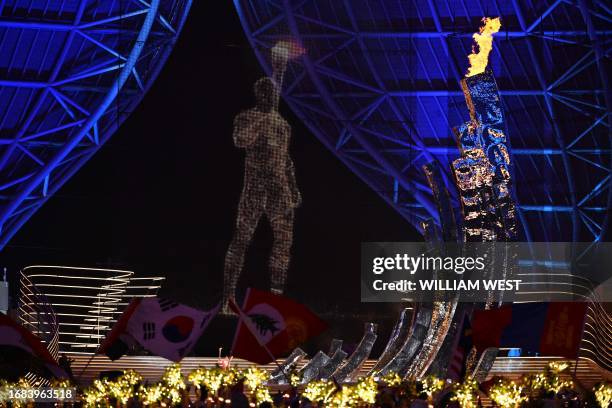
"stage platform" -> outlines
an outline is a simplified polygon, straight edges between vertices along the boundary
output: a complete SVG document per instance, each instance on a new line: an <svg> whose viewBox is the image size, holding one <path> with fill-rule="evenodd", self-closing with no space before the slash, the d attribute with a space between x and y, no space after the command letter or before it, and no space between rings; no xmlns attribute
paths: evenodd
<svg viewBox="0 0 612 408"><path fill-rule="evenodd" d="M496 359L488 377L501 376L516 379L525 374L543 372L547 364L552 361L567 361L572 364L572 373L575 372L576 378L585 386L590 387L594 384L605 379L612 380L612 373L603 371L588 359L579 359L577 365L574 369L575 360L567 360L551 357L501 357ZM165 368L172 363L160 357L150 356L126 356L113 362L105 356L95 356L81 375L81 382L88 383L99 377L100 372L107 371L132 369L138 372L148 381L155 381L159 380ZM180 364L185 375L199 367L214 367L218 360L216 357L185 357ZM72 369L75 376L79 376L89 359L91 355L77 354L67 354L74 359ZM247 368L255 364L239 359L233 359L231 365L237 368ZM372 359L367 361L361 369L360 375L367 373L377 361ZM259 367L272 371L277 366L273 363ZM298 367L303 366L308 360L304 360ZM279 364L284 360L278 360Z"/></svg>

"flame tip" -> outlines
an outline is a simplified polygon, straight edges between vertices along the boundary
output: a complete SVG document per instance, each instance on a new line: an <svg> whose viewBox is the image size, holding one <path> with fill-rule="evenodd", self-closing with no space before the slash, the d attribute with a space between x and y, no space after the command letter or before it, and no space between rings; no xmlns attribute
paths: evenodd
<svg viewBox="0 0 612 408"><path fill-rule="evenodd" d="M493 35L499 31L501 27L501 17L483 17L481 26L478 33L474 33L473 38L475 43L472 48L472 53L468 57L470 65L465 76L468 77L484 72L488 64L488 57L492 49Z"/></svg>

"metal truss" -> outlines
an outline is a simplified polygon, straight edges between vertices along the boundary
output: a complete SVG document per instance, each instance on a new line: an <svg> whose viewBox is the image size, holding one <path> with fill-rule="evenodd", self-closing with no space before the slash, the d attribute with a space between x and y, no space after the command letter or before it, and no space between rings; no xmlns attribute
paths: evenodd
<svg viewBox="0 0 612 408"><path fill-rule="evenodd" d="M176 40L191 6L191 0L124 0L33 2L22 0L0 1L0 141L0 250L18 230L110 137L138 104L157 76Z"/></svg>
<svg viewBox="0 0 612 408"><path fill-rule="evenodd" d="M469 119L458 81L464 76L471 47L471 36L483 16L502 16L502 30L495 38L490 63L501 91L510 141L523 238L530 241L598 241L607 229L612 193L610 188L611 146L610 90L608 80L612 10L602 1L522 1L470 0L421 2L400 0L233 0L245 31L264 69L269 72L269 49L279 40L294 39L307 50L299 63L292 64L286 75L284 97L291 108L319 139L353 171L419 230L423 220L438 217L422 169L423 164L436 160L445 171L443 177L456 204L457 193L453 187L448 164L460 155L452 139L452 129Z"/></svg>

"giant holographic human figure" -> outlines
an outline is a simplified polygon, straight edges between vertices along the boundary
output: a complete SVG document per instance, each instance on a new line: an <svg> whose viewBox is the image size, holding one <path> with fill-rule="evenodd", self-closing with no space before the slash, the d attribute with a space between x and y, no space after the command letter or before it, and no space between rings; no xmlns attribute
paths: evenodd
<svg viewBox="0 0 612 408"><path fill-rule="evenodd" d="M273 232L273 240L269 262L269 269L272 292L282 293L284 289L293 238L294 210L300 205L301 196L296 183L294 167L289 151L291 132L290 124L280 115L278 110L280 91L288 60L300 54L289 43L283 42L276 45L272 50L272 61L273 73L272 78L266 77L259 79L254 86L256 101L255 107L242 112L235 117L233 135L234 142L237 147L245 150L245 164L243 188L239 202L234 235L226 254L224 270L223 305L223 313L229 313L227 301L235 295L237 283L243 268L246 253L261 217L265 216Z"/></svg>

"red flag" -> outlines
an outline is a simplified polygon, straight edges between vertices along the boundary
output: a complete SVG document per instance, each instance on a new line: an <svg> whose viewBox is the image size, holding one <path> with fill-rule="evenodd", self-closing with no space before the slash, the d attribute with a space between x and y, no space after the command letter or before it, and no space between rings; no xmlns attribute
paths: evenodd
<svg viewBox="0 0 612 408"><path fill-rule="evenodd" d="M319 334L327 328L327 324L316 316L306 307L286 297L255 289L249 288L241 309L232 301L228 304L240 316L232 348L232 355L241 358L260 364L268 364L276 358L290 351L307 340Z"/></svg>
<svg viewBox="0 0 612 408"><path fill-rule="evenodd" d="M156 355L178 362L191 351L209 323L219 310L219 306L210 311L201 311L169 300L156 297L152 297L133 300L111 330L97 352L106 354L111 358L119 358L127 348L118 344L134 341Z"/></svg>
<svg viewBox="0 0 612 408"><path fill-rule="evenodd" d="M582 336L587 307L587 303L568 303L559 302L550 304L540 343L540 351L541 355L564 356L571 358L576 358L578 353Z"/></svg>
<svg viewBox="0 0 612 408"><path fill-rule="evenodd" d="M0 313L0 345L3 346L15 347L24 350L35 358L43 362L45 366L54 376L58 377L67 378L68 376L63 369L60 368L55 360L51 355L48 350L38 337L13 320L9 317Z"/></svg>

